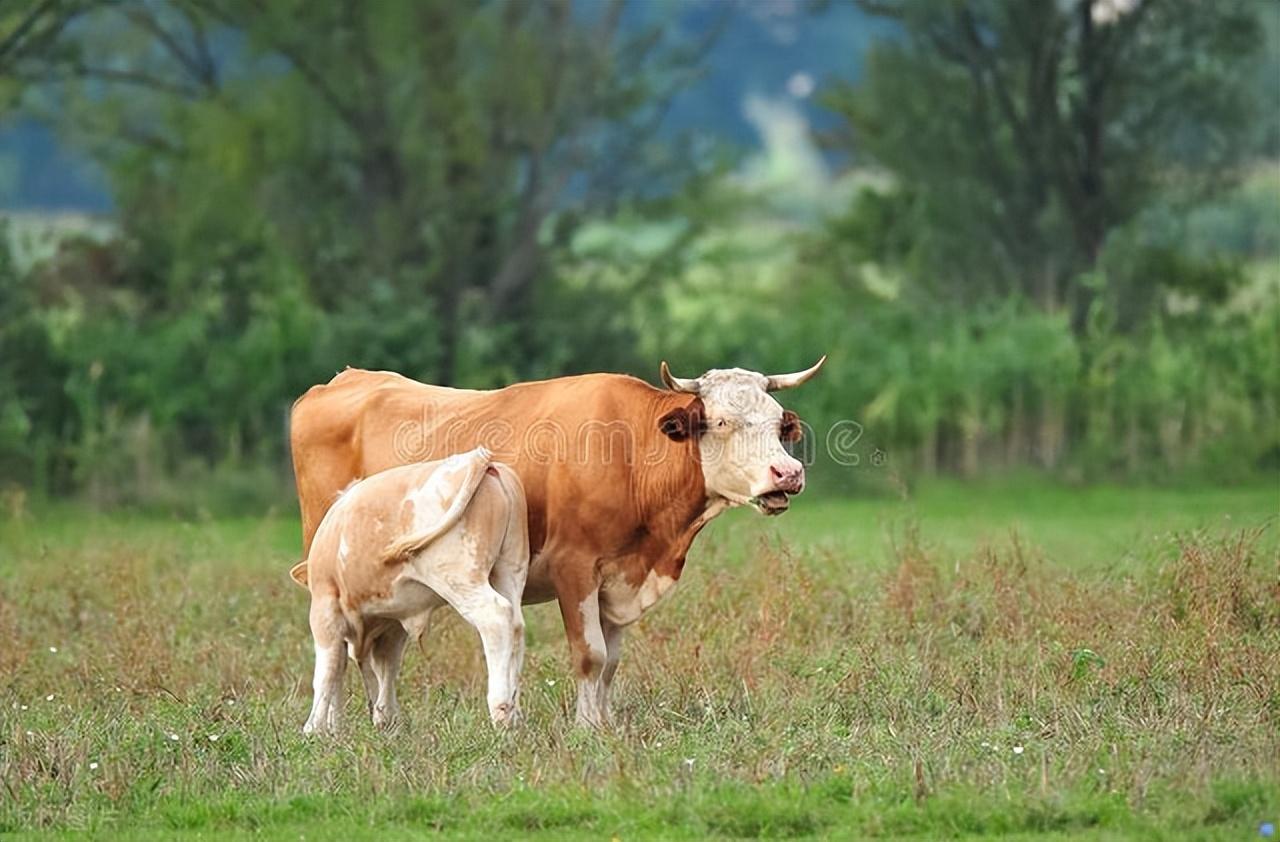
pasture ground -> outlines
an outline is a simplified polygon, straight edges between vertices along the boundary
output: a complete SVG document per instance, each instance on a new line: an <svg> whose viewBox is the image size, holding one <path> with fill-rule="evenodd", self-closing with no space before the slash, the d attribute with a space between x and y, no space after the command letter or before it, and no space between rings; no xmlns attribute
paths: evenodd
<svg viewBox="0 0 1280 842"><path fill-rule="evenodd" d="M1262 822L1280 822L1280 569L1276 486L1193 490L1067 489L1031 483L931 486L907 500L826 500L807 494L781 519L731 511L704 532L673 595L632 630L615 692L616 730L596 735L570 726L573 694L556 608L532 605L522 703L529 723L511 735L494 733L486 721L479 640L458 618L440 614L423 651L410 651L401 685L408 722L392 735L372 730L351 671L345 733L334 740L304 739L299 731L309 706L311 657L305 594L286 577L299 543L294 516L186 522L57 506L0 525L0 836L89 835L113 839L326 839L423 837L573 839L989 837L1257 839Z"/></svg>

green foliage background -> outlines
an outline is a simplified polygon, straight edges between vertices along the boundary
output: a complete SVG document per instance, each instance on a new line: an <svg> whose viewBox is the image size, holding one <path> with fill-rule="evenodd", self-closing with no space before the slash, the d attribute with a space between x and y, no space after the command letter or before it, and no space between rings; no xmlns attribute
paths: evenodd
<svg viewBox="0 0 1280 842"><path fill-rule="evenodd" d="M836 122L795 149L770 145L753 159L692 134L657 130L671 98L696 77L724 19L674 27L679 8L623 26L624 3L258 4L228 0L160 4L83 2L21 4L0 15L0 86L11 115L42 115L107 169L116 206L108 235L65 234L46 253L24 255L12 230L0 250L0 483L44 495L82 493L100 502L187 505L196 486L217 506L251 508L281 496L290 401L346 365L393 369L423 380L477 387L588 370L628 371L653 380L661 358L685 375L730 364L776 372L831 356L823 376L788 398L810 425L816 482L847 491L902 483L921 475L1039 469L1077 480L1195 476L1232 481L1279 465L1280 195L1276 9L1249 2L1147 1L1111 23L1094 20L1090 4L1007 0L860 2L897 28L871 51L863 79L822 79L818 97ZM834 176L806 143L817 142L845 163Z"/></svg>

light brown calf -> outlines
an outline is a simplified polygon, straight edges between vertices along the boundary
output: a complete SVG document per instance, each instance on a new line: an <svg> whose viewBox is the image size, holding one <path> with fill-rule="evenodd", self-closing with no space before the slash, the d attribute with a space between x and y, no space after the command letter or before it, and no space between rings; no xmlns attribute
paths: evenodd
<svg viewBox="0 0 1280 842"><path fill-rule="evenodd" d="M314 703L303 733L332 731L338 726L343 675L349 653L360 665L375 726L386 726L398 717L395 684L406 643L421 636L434 609L447 603L479 631L488 669L488 706L494 724L509 724L518 718L518 682L525 644L521 600L530 561L525 497L519 478L508 466L493 462L489 450L479 448L441 461L411 464L378 473L350 486L328 510L318 528L305 562L294 568L293 576L311 592L310 624L315 643Z"/></svg>

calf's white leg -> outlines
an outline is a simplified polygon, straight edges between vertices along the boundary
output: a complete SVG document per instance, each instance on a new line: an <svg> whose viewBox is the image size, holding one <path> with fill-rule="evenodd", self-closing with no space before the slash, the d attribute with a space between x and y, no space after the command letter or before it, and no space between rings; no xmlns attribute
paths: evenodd
<svg viewBox="0 0 1280 842"><path fill-rule="evenodd" d="M520 721L519 698L520 677L525 650L525 628L521 602L527 574L527 539L521 525L520 545L508 552L506 547L493 568L490 579L492 586L510 605L511 628L511 645L510 656L507 660L506 679L511 705L510 721L514 723Z"/></svg>
<svg viewBox="0 0 1280 842"><path fill-rule="evenodd" d="M313 707L303 729L304 734L319 733L330 733L336 730L340 722L342 683L347 660L346 644L344 639L345 623L336 601L331 598L313 599L311 614L311 626L315 645L316 659L313 683Z"/></svg>
<svg viewBox="0 0 1280 842"><path fill-rule="evenodd" d="M375 676L377 685L376 698L371 701L373 724L379 728L391 727L401 716L396 693L396 683L408 637L403 627L396 625L383 633L373 645L370 658L371 670Z"/></svg>
<svg viewBox="0 0 1280 842"><path fill-rule="evenodd" d="M431 583L432 588L452 605L462 617L476 629L482 639L488 674L488 689L487 698L491 719L497 725L512 725L517 715L516 697L518 684L511 679L513 675L518 676L519 666L513 668L512 661L515 655L515 629L517 613L512 603L491 587L487 581L480 584L466 584L450 583L443 580Z"/></svg>

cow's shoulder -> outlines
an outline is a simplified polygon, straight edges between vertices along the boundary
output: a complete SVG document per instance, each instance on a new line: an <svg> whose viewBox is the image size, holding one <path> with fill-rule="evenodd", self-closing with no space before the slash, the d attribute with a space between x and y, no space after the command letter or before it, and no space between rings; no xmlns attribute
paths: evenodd
<svg viewBox="0 0 1280 842"><path fill-rule="evenodd" d="M393 372L347 368L325 383L313 385L293 403L293 414L296 419L305 417L311 409L329 415L337 404L348 404L359 401L363 396L382 388L410 384L414 381Z"/></svg>
<svg viewBox="0 0 1280 842"><path fill-rule="evenodd" d="M361 391L389 385L409 385L417 382L397 372L381 370L371 370L347 367L332 378L326 383L313 386L307 393L323 394L344 391Z"/></svg>

